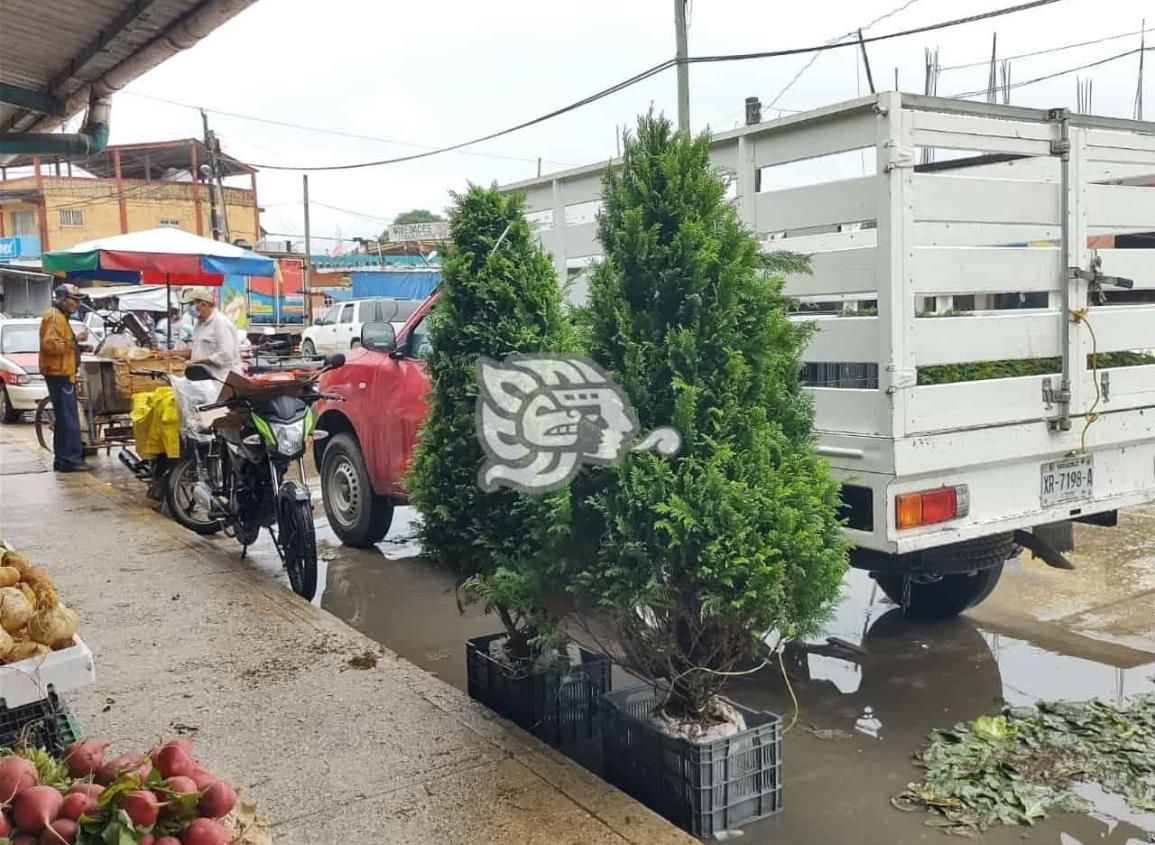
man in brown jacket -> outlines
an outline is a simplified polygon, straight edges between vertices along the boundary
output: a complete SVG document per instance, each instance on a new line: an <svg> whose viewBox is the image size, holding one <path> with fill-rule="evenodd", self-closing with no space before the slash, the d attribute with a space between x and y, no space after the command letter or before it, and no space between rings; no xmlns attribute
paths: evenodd
<svg viewBox="0 0 1155 845"><path fill-rule="evenodd" d="M76 395L75 384L80 358L78 340L68 320L79 308L81 299L85 296L74 284L62 284L54 290L55 301L53 306L45 312L40 327L39 368L46 381L54 413L54 470L61 472L86 471Z"/></svg>

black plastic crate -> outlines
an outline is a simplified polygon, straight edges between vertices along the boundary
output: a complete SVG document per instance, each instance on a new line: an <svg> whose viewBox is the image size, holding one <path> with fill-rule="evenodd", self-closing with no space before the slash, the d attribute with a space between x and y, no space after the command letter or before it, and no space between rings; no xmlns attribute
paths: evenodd
<svg viewBox="0 0 1155 845"><path fill-rule="evenodd" d="M605 779L691 834L704 838L780 811L783 806L782 719L773 713L752 710L728 700L746 719L747 731L711 742L697 743L663 734L646 719L667 693L665 684L645 684L606 694L604 707L603 760Z"/></svg>
<svg viewBox="0 0 1155 845"><path fill-rule="evenodd" d="M559 747L598 738L602 726L601 709L603 696L611 687L611 663L607 657L580 649L580 663L561 669L535 673L524 673L491 657L490 644L507 636L503 633L469 639L466 646L468 693L473 698L530 732L551 746Z"/></svg>
<svg viewBox="0 0 1155 845"><path fill-rule="evenodd" d="M57 756L70 744L81 737L79 726L63 702L52 692L48 698L15 708L0 707L0 747L12 747L22 743L30 747L43 748Z"/></svg>

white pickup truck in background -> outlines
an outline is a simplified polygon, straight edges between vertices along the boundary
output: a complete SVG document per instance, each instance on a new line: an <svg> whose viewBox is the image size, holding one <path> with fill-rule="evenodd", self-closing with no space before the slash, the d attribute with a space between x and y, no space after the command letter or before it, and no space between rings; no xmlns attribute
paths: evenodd
<svg viewBox="0 0 1155 845"><path fill-rule="evenodd" d="M990 595L1006 561L1025 546L1059 568L1071 521L1112 526L1118 509L1155 500L1155 355L1155 267L1155 124L887 92L713 136L712 160L732 181L733 200L744 223L764 240L766 251L785 250L811 256L813 274L790 276L785 290L799 301L797 319L814 320L819 328L804 356L804 375L816 409L817 447L842 483L847 536L856 544L851 563L871 572L888 595L915 616L954 616ZM600 253L595 221L605 163L504 186L526 195L529 216L569 292L581 299L583 275Z"/></svg>
<svg viewBox="0 0 1155 845"><path fill-rule="evenodd" d="M301 354L307 357L333 354L355 348L360 344L362 326L366 323L377 322L392 322L396 331L400 331L408 318L420 305L422 300L406 300L387 298L370 298L337 302L327 307L301 335Z"/></svg>

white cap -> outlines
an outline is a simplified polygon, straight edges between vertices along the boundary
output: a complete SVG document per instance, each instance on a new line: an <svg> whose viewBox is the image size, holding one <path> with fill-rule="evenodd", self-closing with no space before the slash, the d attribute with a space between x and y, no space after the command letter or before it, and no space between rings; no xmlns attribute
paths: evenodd
<svg viewBox="0 0 1155 845"><path fill-rule="evenodd" d="M181 303L186 305L191 304L196 301L202 301L210 303L214 303L214 298L212 290L207 287L186 287L183 291L181 297Z"/></svg>

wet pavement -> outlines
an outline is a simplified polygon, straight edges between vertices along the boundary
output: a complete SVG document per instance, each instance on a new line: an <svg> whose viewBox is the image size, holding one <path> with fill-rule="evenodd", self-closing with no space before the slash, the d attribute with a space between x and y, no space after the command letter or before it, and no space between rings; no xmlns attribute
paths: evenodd
<svg viewBox="0 0 1155 845"><path fill-rule="evenodd" d="M801 708L797 724L785 739L785 809L780 815L741 828L743 843L844 843L858 845L949 841L923 824L924 816L894 810L888 800L920 774L910 758L930 730L998 711L1002 703L1023 704L1044 698L1121 700L1128 695L1155 691L1155 506L1124 513L1116 529L1076 526L1075 572L1055 571L1028 557L1009 563L999 586L988 602L958 620L930 625L909 622L863 573L850 571L844 585L844 598L817 644L832 636L857 648L823 654L790 649L787 669ZM412 509L398 509L390 536L373 551L340 547L317 507L323 591L314 602L423 669L464 690L464 640L497 630L498 624L475 607L460 609L450 575L418 560ZM1155 843L1155 814L1134 813L1114 797L1088 790L1102 812L1092 816L1057 814L1032 828L995 828L980 838L991 845L1026 842L1065 845ZM777 665L734 681L727 694L744 705L779 712L789 721L794 708ZM249 553L250 563L277 580L285 580L275 553L265 536ZM116 486L144 489L112 459L100 459L99 477ZM222 537L213 540L223 553L236 554L236 544ZM627 675L615 673L615 686L629 682Z"/></svg>

